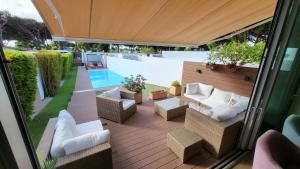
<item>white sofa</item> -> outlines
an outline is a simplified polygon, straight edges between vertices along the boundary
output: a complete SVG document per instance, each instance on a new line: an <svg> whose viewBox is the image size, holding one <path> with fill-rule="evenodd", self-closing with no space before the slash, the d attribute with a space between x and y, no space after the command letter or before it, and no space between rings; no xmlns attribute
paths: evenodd
<svg viewBox="0 0 300 169"><path fill-rule="evenodd" d="M199 83L191 83L186 85L186 90L183 97L187 98L190 102L189 107L194 109L201 113L206 115L218 121L225 121L235 117L239 114L246 110L248 105L249 99L248 97L238 95L238 94L221 90L210 85Z"/></svg>
<svg viewBox="0 0 300 169"><path fill-rule="evenodd" d="M100 120L97 120L80 124L76 124L76 123L72 115L65 110L61 110L59 114L57 122L55 127L55 131L51 147L50 153L53 158L63 157L63 156L72 154L92 147L109 142L110 134L109 130L104 130Z"/></svg>

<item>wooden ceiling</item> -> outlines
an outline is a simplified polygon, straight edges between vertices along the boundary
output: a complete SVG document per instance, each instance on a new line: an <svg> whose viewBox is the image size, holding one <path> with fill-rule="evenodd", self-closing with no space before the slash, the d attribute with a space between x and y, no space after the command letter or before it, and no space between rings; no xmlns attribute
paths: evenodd
<svg viewBox="0 0 300 169"><path fill-rule="evenodd" d="M59 40L76 40L113 43L125 43L174 46L196 46L200 45L227 34L272 17L276 6L277 0L178 0L32 0L48 27L54 39Z"/></svg>

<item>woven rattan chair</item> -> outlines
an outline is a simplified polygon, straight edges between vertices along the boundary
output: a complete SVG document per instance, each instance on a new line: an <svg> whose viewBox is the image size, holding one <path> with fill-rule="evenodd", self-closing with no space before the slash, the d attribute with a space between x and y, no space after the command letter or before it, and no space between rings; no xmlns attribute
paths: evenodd
<svg viewBox="0 0 300 169"><path fill-rule="evenodd" d="M126 110L123 108L122 99L129 99L134 100L135 94L134 92L126 91L121 91L121 99L116 99L104 96L105 95L99 95L96 97L97 107L98 116L115 122L122 123L135 113L137 109L136 104L133 105L126 109Z"/></svg>
<svg viewBox="0 0 300 169"><path fill-rule="evenodd" d="M88 149L69 155L64 156L57 159L56 168L57 169L111 169L112 167L112 154L111 147L110 143L104 143ZM49 156L53 138L54 136L55 131L55 127L57 120L57 118L51 118L48 123L42 137L40 142L36 150L39 156L39 160L41 161L45 161L48 156Z"/></svg>
<svg viewBox="0 0 300 169"><path fill-rule="evenodd" d="M217 121L189 107L186 111L186 115L184 125L185 128L190 130L196 133L201 136L204 140L203 148L204 148L211 152L217 158L221 157L225 155L235 148L239 134L242 124L244 113L242 113L236 117L230 120L222 122Z"/></svg>

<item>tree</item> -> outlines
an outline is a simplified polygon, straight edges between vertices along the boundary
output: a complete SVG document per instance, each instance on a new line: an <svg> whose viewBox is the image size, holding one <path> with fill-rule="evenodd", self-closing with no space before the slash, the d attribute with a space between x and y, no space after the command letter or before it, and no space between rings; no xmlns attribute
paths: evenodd
<svg viewBox="0 0 300 169"><path fill-rule="evenodd" d="M12 40L17 40L23 42L32 42L34 45L36 49L41 49L42 46L45 46L45 42L47 39L51 39L51 35L46 26L44 23L38 22L32 19L28 19L22 18L15 16L11 16L7 11L7 20L3 30L3 39Z"/></svg>
<svg viewBox="0 0 300 169"><path fill-rule="evenodd" d="M107 52L109 51L109 46L108 44L94 43L78 42L76 42L74 48L75 51L79 51L83 50L87 51L100 52L102 51Z"/></svg>
<svg viewBox="0 0 300 169"><path fill-rule="evenodd" d="M3 35L4 27L7 23L8 18L10 15L8 11L0 11L0 45L3 46Z"/></svg>

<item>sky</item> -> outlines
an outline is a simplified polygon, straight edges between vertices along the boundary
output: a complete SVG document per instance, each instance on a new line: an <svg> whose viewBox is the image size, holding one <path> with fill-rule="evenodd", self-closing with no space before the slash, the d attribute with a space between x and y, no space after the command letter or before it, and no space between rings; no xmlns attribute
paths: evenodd
<svg viewBox="0 0 300 169"><path fill-rule="evenodd" d="M12 15L18 16L24 18L29 18L34 19L38 21L42 22L42 18L40 16L38 12L31 1L32 0L0 0L0 10L5 10L9 11Z"/></svg>

